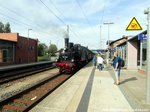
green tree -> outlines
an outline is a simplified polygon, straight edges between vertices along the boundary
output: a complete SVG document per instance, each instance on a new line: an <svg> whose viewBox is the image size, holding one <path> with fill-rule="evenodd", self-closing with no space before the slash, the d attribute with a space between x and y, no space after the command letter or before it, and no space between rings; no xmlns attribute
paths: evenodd
<svg viewBox="0 0 150 112"><path fill-rule="evenodd" d="M10 33L11 31L10 24L8 23L6 23L4 27L4 33Z"/></svg>
<svg viewBox="0 0 150 112"><path fill-rule="evenodd" d="M45 44L41 43L38 45L38 56L44 56L46 54L47 50L47 46Z"/></svg>
<svg viewBox="0 0 150 112"><path fill-rule="evenodd" d="M57 51L57 46L54 44L52 44L49 46L48 53L52 55L50 56L55 56L55 52Z"/></svg>
<svg viewBox="0 0 150 112"><path fill-rule="evenodd" d="M0 24L0 33L4 33L4 25L1 21Z"/></svg>
<svg viewBox="0 0 150 112"><path fill-rule="evenodd" d="M1 21L0 23L0 33L10 33L11 31L10 24L8 22L4 25Z"/></svg>

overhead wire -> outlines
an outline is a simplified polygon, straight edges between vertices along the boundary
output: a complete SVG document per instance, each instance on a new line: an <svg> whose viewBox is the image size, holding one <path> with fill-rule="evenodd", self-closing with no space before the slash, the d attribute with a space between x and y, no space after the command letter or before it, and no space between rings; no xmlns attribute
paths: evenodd
<svg viewBox="0 0 150 112"><path fill-rule="evenodd" d="M105 16L105 10L106 0L104 2L102 13L102 15L100 21L100 28L102 23L103 25L104 14ZM102 42L106 40L101 38L103 37L100 37L100 47L103 47L104 46L104 42ZM102 36L102 34L99 35ZM101 31L101 28L100 29ZM100 31L100 33L101 33L101 32Z"/></svg>
<svg viewBox="0 0 150 112"><path fill-rule="evenodd" d="M1 14L0 13L1 18L0 19L4 18L2 19L6 20L12 22L12 23L22 25L22 23L18 22L15 20L8 18ZM27 26L23 25L24 27L29 28Z"/></svg>
<svg viewBox="0 0 150 112"><path fill-rule="evenodd" d="M35 29L35 28L32 28L34 27L24 22L20 21L17 19L12 17L0 12L0 15L4 16L10 20L11 22L12 20L14 24L15 21L15 23L20 24L24 26L26 26L26 28L31 27L29 28ZM19 14L15 11L4 6L0 5L0 7L6 9L10 12L14 13L15 14L20 16L18 17L21 17L29 21L30 21L34 22L32 20L24 16ZM41 28L41 26L35 23L37 27L38 26L37 28L36 26L36 29L39 28ZM42 33L46 33L44 34L50 35L50 34L46 32L40 32ZM74 32L73 32L76 37L77 37L77 34ZM65 23L65 22L63 24L67 25ZM57 16L59 18L56 14L55 16ZM61 20L61 19L62 18L58 19ZM56 32L55 35L57 35ZM53 14L55 14L54 12ZM61 22L63 22L62 20ZM47 6L47 8L48 8L48 7ZM3 11L2 10L2 12L3 12Z"/></svg>
<svg viewBox="0 0 150 112"><path fill-rule="evenodd" d="M61 15L65 18L64 14L58 9L52 0L49 0L50 2ZM78 35L74 32L73 31L74 35L76 35L78 38ZM88 24L91 26L88 20L87 18L87 20ZM84 15L86 19L87 17L86 16L85 12ZM79 7L83 10L81 7L81 6ZM93 30L92 27L91 29ZM79 3L79 5L80 5L80 4Z"/></svg>
<svg viewBox="0 0 150 112"><path fill-rule="evenodd" d="M0 14L14 21L18 21L16 22L19 23L25 26L29 27L33 29L39 29L40 30L42 28L39 24L35 23L33 24L39 27L34 27L28 24L18 20L5 14L0 12ZM13 10L8 8L5 6L0 5L0 7L1 7L8 10L9 11L17 15L18 15L23 18L32 22L34 22L34 21L22 15L17 13L17 12ZM50 35L51 34L47 32L39 31L44 34ZM56 34L55 33L55 35L56 35Z"/></svg>
<svg viewBox="0 0 150 112"><path fill-rule="evenodd" d="M52 0L49 0L50 2L61 15L65 18L64 14L58 9Z"/></svg>
<svg viewBox="0 0 150 112"><path fill-rule="evenodd" d="M32 27L30 28L34 29L32 25L30 25L27 23L21 21L15 18L9 16L5 14L0 12L0 14L8 18L13 21L16 21L16 23L19 23L27 27ZM56 17L57 17L58 20L62 22L66 27L68 25L59 17L45 4L42 0L40 0L41 3L46 7L47 7L48 10ZM18 13L4 6L2 7L10 11L11 12L12 12L18 15ZM19 16L21 17L27 20L33 21L32 20L24 16L20 15ZM78 36L74 31L71 31L77 38ZM41 27L41 26L35 23L38 27L39 26L40 29ZM58 9L55 5L55 8L57 8L57 11ZM44 31L43 33L45 33ZM46 34L48 34L47 32ZM60 12L60 11L59 10L59 12ZM62 13L61 12L61 14L62 14ZM63 16L64 16L64 15L63 14ZM36 28L37 30L37 27Z"/></svg>
<svg viewBox="0 0 150 112"><path fill-rule="evenodd" d="M105 13L105 9L106 1L108 0L105 0L104 3L103 7L101 21L100 19L100 24L103 24L103 20Z"/></svg>
<svg viewBox="0 0 150 112"><path fill-rule="evenodd" d="M49 0L50 2L55 8L62 16L64 18L65 18L64 14L58 9L52 0ZM72 33L77 37L79 37L78 34L79 33L73 32ZM68 26L72 28L70 25Z"/></svg>
<svg viewBox="0 0 150 112"><path fill-rule="evenodd" d="M42 0L39 1L49 10L50 14L51 13L60 21L66 26L68 25L59 17L46 5Z"/></svg>
<svg viewBox="0 0 150 112"><path fill-rule="evenodd" d="M22 15L17 13L17 12L13 10L8 8L8 7L0 5L0 7L6 9L11 12L17 15L20 15L18 16L26 19L30 21L32 21L32 20ZM35 22L35 24L36 24L36 23ZM37 26L38 26L38 25L37 24Z"/></svg>
<svg viewBox="0 0 150 112"><path fill-rule="evenodd" d="M18 21L20 23L26 26L32 27L30 25L18 20L5 14L1 12L0 13L0 14L12 20Z"/></svg>
<svg viewBox="0 0 150 112"><path fill-rule="evenodd" d="M46 5L42 0L38 0L49 10L50 14L51 12L61 23L62 21L63 25L67 26L67 24L59 17ZM75 36L75 37L79 37L78 36L74 31L70 30ZM61 15L62 14L61 11L58 11ZM58 10L58 8L56 8L56 6L54 7ZM54 3L53 2L53 4L54 4Z"/></svg>
<svg viewBox="0 0 150 112"><path fill-rule="evenodd" d="M82 13L85 19L90 27L90 28L93 32L95 35L95 30L93 29L87 17L87 15L86 15L84 10L80 4L78 0L75 0L77 4L81 10Z"/></svg>
<svg viewBox="0 0 150 112"><path fill-rule="evenodd" d="M19 15L19 17L21 17L29 21L35 22L34 21L28 18L27 17L17 13L17 12L13 10L8 8L8 7L0 5L0 7L1 7L8 10L9 11L17 15ZM37 26L40 28L42 27L38 24L36 23L35 23L33 24Z"/></svg>

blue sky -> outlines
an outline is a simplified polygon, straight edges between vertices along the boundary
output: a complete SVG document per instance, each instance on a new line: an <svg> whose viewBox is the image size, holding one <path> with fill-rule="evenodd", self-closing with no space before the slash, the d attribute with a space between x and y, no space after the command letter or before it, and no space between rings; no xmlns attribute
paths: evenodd
<svg viewBox="0 0 150 112"><path fill-rule="evenodd" d="M150 7L150 0L92 0L0 0L0 21L4 23L9 22L11 26L12 32L17 32L21 35L27 37L28 33L28 29L32 29L30 32L30 38L38 38L40 42L44 43L49 46L50 43L56 44L60 48L64 47L64 38L66 34L66 29L68 24L70 29L69 34L70 41L76 43L80 44L84 46L88 46L91 49L99 49L100 47L104 48L106 47L105 43L108 38L108 30L107 25L102 24L105 22L112 22L115 24L110 25L110 40L114 40L120 38L124 35L128 36L129 35L135 35L145 30L146 30L147 20L147 15L144 14L144 10ZM126 28L130 22L133 17L136 17L143 29L142 31L125 31ZM100 41L100 24L101 26L101 44Z"/></svg>

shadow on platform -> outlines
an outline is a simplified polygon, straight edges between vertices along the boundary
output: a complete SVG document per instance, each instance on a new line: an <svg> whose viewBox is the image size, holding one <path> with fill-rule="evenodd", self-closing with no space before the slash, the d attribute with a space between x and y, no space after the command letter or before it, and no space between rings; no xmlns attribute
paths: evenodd
<svg viewBox="0 0 150 112"><path fill-rule="evenodd" d="M127 82L137 80L137 78L136 77L132 77L127 79L126 79L120 82L120 84L123 84Z"/></svg>

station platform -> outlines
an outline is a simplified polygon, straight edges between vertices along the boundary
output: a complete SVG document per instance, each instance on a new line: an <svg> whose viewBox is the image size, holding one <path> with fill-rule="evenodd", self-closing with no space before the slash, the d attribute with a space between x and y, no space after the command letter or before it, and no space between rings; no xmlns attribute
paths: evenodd
<svg viewBox="0 0 150 112"><path fill-rule="evenodd" d="M139 100L137 99L141 99L145 96L141 97L142 93L135 96L131 95L132 91L134 94L134 90L139 87L135 87L141 84L136 84L136 81L140 81L138 79L144 80L144 76L136 78L136 75L133 76L133 72L131 75L129 71L122 70L121 73L126 74L127 72L130 74L124 75L122 75L122 83L118 86L114 84L114 74L111 67L108 67L101 71L94 67L92 63L91 62L87 65L68 80L54 91L53 93L48 96L32 109L31 108L30 112L150 112L149 105L146 105L144 108L140 102L138 106L137 104L131 104L137 102L133 101L129 101L133 99ZM140 90L141 92L144 88L144 87ZM138 96L140 96L138 98L134 98ZM139 91L139 88L138 90L135 92Z"/></svg>
<svg viewBox="0 0 150 112"><path fill-rule="evenodd" d="M30 63L18 64L11 65L3 66L0 67L0 72L6 71L9 70L17 69L27 67L36 66L44 64L51 64L54 62L52 61L42 61L40 62L34 62Z"/></svg>

